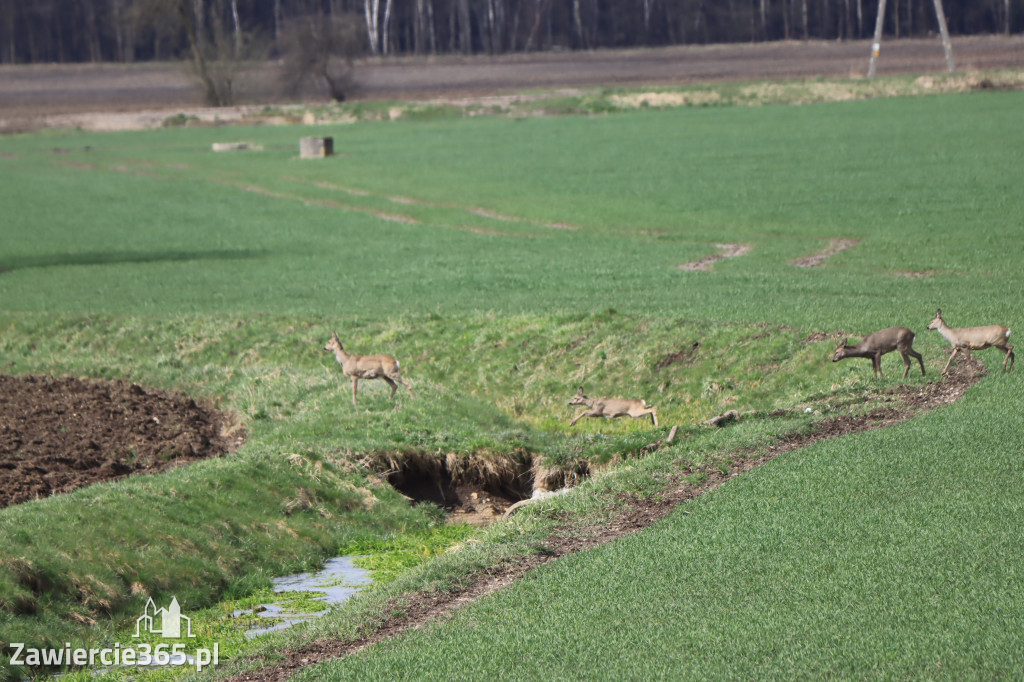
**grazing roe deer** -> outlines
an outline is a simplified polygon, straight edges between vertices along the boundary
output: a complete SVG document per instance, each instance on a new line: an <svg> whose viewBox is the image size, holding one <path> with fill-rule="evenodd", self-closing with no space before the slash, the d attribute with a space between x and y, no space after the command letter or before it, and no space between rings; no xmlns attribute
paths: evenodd
<svg viewBox="0 0 1024 682"><path fill-rule="evenodd" d="M579 405L585 406L591 409L580 414L570 421L569 426L573 426L581 417L597 417L612 418L627 416L638 418L650 415L654 427L658 426L656 408L647 406L644 400L632 399L598 398L589 398L583 394L583 386L580 386L576 395L571 398L568 404L572 406Z"/></svg>
<svg viewBox="0 0 1024 682"><path fill-rule="evenodd" d="M834 338L836 345L832 361L837 362L842 359L852 357L872 359L874 377L880 375L884 378L881 367L881 356L894 350L898 350L905 364L904 380L908 375L911 365L909 357L915 357L921 366L922 376L926 376L922 356L912 349L912 344L915 338L915 333L910 329L903 327L891 327L873 333L864 338L860 343L852 346L847 344L847 338L840 339L838 333Z"/></svg>
<svg viewBox="0 0 1024 682"><path fill-rule="evenodd" d="M399 364L392 356L380 354L376 355L360 355L350 354L345 351L336 332L333 332L331 338L324 348L325 351L334 352L336 359L341 366L345 375L352 378L352 394L353 404L356 405L357 388L359 379L384 379L391 387L391 399L394 399L397 388L396 382L402 383L409 391L410 397L414 397L409 382L401 376Z"/></svg>
<svg viewBox="0 0 1024 682"><path fill-rule="evenodd" d="M1006 362L1010 360L1010 372L1012 370L1015 357L1013 351L1013 347L1007 343L1012 330L1002 325L992 325L962 328L950 328L944 321L941 314L941 309L937 309L935 317L928 326L928 330L937 330L952 345L954 349L941 374L946 374L948 367L957 353L962 353L969 359L971 350L982 350L991 347L995 347L1005 352L1002 370L1006 370Z"/></svg>

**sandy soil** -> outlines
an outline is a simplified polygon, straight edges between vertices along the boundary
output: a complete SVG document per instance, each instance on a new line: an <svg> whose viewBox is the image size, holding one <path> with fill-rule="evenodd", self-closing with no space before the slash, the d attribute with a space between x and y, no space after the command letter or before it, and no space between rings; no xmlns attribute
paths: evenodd
<svg viewBox="0 0 1024 682"><path fill-rule="evenodd" d="M368 59L357 65L352 99L375 100L481 97L525 90L607 86L680 85L701 82L807 77L860 77L866 75L870 41L830 42L813 41L578 52L555 52L495 56ZM184 112L229 122L261 108L263 104L285 102L275 91L278 72L274 65L262 66L238 75L239 89L245 96L242 106L206 111L184 66L164 63L125 65L108 64L0 66L0 131L15 132L43 127L80 125L83 112L104 113L106 124L85 126L97 129L143 127L139 121L158 124L173 112ZM1024 37L984 37L954 37L953 50L959 71L1024 67ZM941 43L935 38L883 42L878 75L942 73L946 67ZM326 93L312 86L300 95L303 101L326 101Z"/></svg>

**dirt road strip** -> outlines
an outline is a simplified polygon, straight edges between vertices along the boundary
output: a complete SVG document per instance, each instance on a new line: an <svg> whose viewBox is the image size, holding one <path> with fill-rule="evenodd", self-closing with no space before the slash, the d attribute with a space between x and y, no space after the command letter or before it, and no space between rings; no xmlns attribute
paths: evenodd
<svg viewBox="0 0 1024 682"><path fill-rule="evenodd" d="M493 56L455 56L372 58L357 62L351 100L478 98L526 90L612 86L677 85L712 82L819 77L830 78L860 78L866 74L871 41L794 41L752 44L692 46L620 50L567 51ZM296 102L296 97L280 94L280 67L275 62L248 69L237 76L238 106L206 109L187 69L179 63L87 64L0 65L0 132L19 132L46 127L80 127L97 130L155 127L178 112L211 121L231 122L257 111L265 104ZM1024 68L1024 36L966 36L952 39L958 71ZM878 75L943 73L945 69L944 53L937 38L883 41ZM324 88L313 83L297 96L302 102L327 102Z"/></svg>

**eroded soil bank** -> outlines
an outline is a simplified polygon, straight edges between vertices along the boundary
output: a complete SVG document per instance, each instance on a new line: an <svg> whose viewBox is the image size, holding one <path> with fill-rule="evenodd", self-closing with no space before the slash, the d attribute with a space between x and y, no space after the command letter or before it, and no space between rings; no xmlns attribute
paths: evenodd
<svg viewBox="0 0 1024 682"><path fill-rule="evenodd" d="M87 381L71 377L12 376L0 375L0 508L59 493L65 493L85 485L141 473L154 473L198 460L235 451L244 440L244 431L233 419L182 394L153 390L123 381Z"/></svg>
<svg viewBox="0 0 1024 682"><path fill-rule="evenodd" d="M485 525L501 518L506 511L518 502L574 485L589 474L589 464L583 460L564 467L548 467L543 464L542 458L523 453L513 456L442 456L427 453L399 454L382 453L365 459L363 463L413 503L430 502L449 512L453 522Z"/></svg>

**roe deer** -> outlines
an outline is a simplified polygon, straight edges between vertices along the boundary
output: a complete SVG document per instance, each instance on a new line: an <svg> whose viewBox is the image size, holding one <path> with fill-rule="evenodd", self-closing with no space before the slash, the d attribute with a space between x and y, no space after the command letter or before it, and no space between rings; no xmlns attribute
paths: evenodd
<svg viewBox="0 0 1024 682"><path fill-rule="evenodd" d="M925 373L922 355L913 350L912 345L916 334L910 329L903 327L893 327L878 331L867 336L859 343L852 346L847 344L847 338L840 339L838 333L834 338L836 345L832 361L837 362L842 359L852 357L872 359L874 376L884 376L881 367L881 356L894 350L898 350L905 364L904 380L908 375L911 365L909 357L913 357L917 359L920 365L923 377Z"/></svg>
<svg viewBox="0 0 1024 682"><path fill-rule="evenodd" d="M1015 357L1013 351L1013 347L1007 343L1012 330L1002 325L992 325L963 328L950 328L944 321L941 315L941 309L937 309L935 317L928 326L928 330L937 330L954 348L941 374L945 374L950 364L957 353L962 353L969 359L971 350L982 350L991 347L995 347L1005 352L1002 369L1006 370L1006 362L1010 360L1010 372L1012 370Z"/></svg>
<svg viewBox="0 0 1024 682"><path fill-rule="evenodd" d="M589 398L584 395L582 385L578 390L577 394L570 399L569 405L582 405L591 409L580 414L570 421L569 426L573 426L581 417L595 417L614 418L627 415L634 418L650 415L654 427L658 426L656 408L647 406L644 400L633 399Z"/></svg>
<svg viewBox="0 0 1024 682"><path fill-rule="evenodd" d="M396 381L403 384L409 391L410 397L414 397L409 382L401 376L399 364L396 359L388 355L360 355L350 354L345 351L336 332L333 332L331 338L324 348L325 351L333 352L345 375L352 378L352 392L353 404L356 405L357 388L359 379L384 379L391 387L391 399L394 399L397 388Z"/></svg>

